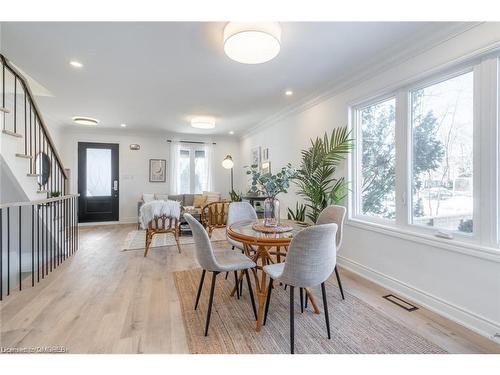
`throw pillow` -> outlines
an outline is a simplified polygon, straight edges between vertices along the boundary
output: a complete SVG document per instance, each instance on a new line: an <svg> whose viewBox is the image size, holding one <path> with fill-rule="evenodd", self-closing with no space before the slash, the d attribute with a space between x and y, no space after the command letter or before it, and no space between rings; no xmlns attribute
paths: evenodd
<svg viewBox="0 0 500 375"><path fill-rule="evenodd" d="M168 199L168 195L166 194L155 194L155 198L156 200L160 200L167 201Z"/></svg>
<svg viewBox="0 0 500 375"><path fill-rule="evenodd" d="M155 200L154 195L155 194L143 193L142 198L145 203L147 203Z"/></svg>
<svg viewBox="0 0 500 375"><path fill-rule="evenodd" d="M193 206L196 207L202 207L205 203L207 199L207 196L203 195L195 195L194 197Z"/></svg>

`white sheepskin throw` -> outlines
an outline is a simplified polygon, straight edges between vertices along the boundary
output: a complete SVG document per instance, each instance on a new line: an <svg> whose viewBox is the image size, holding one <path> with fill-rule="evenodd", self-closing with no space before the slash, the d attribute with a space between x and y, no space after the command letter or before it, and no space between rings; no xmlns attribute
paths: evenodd
<svg viewBox="0 0 500 375"><path fill-rule="evenodd" d="M165 216L174 218L179 219L180 215L180 202L170 200L166 201L160 200L156 200L143 204L140 210L140 222L143 229L147 228L149 222L156 217Z"/></svg>

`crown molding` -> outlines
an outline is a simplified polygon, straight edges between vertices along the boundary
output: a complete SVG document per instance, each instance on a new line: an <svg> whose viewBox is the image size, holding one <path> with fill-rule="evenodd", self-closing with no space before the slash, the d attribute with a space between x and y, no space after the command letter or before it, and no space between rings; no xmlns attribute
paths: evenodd
<svg viewBox="0 0 500 375"><path fill-rule="evenodd" d="M330 82L321 89L292 105L288 106L249 128L240 136L240 140L246 138L256 133L263 128L272 126L281 120L292 115L303 112L311 108L345 90L362 82L371 76L379 74L406 61L440 45L484 23L484 22L455 22L446 27L439 26L429 32L429 30L418 33L410 40L405 40L398 43L376 55L360 66L354 68Z"/></svg>

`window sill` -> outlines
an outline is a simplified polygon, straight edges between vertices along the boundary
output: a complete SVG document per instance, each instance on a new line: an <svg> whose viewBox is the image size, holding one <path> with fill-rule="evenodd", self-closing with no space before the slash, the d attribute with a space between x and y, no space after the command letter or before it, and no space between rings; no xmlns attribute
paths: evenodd
<svg viewBox="0 0 500 375"><path fill-rule="evenodd" d="M418 243L440 248L446 250L463 254L495 262L500 263L500 249L471 243L454 239L446 239L438 238L432 235L425 234L414 231L393 226L370 222L354 218L347 220L346 225L356 228L367 230Z"/></svg>

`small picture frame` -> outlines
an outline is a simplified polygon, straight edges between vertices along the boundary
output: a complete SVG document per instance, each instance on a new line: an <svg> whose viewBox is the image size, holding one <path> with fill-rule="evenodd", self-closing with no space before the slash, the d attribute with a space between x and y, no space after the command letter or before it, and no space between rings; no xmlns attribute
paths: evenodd
<svg viewBox="0 0 500 375"><path fill-rule="evenodd" d="M260 168L261 160L261 148L262 147L258 146L251 149L251 165L257 165L259 169Z"/></svg>
<svg viewBox="0 0 500 375"><path fill-rule="evenodd" d="M149 181L152 182L166 182L166 160L164 159L150 159L149 162Z"/></svg>

